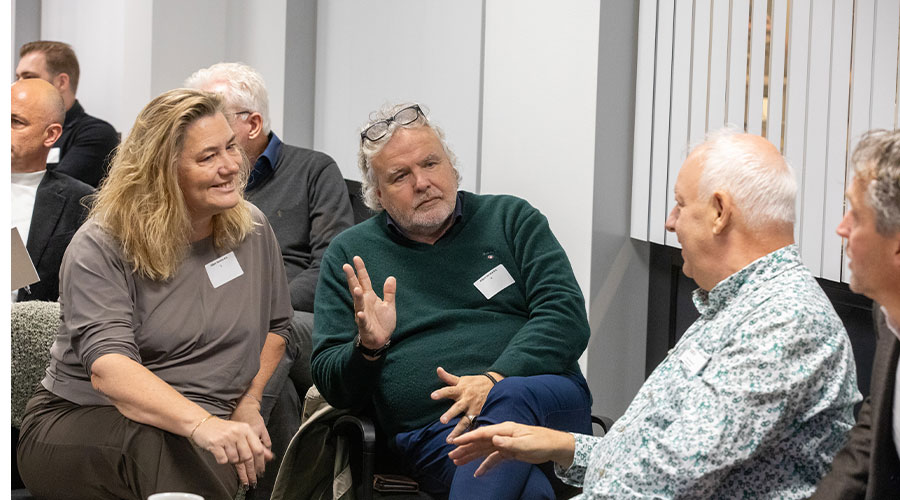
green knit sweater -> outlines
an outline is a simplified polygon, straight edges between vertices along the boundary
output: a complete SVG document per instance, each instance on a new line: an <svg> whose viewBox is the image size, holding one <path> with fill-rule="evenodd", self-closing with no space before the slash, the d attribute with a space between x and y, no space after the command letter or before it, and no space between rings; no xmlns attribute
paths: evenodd
<svg viewBox="0 0 900 500"><path fill-rule="evenodd" d="M386 432L395 433L415 429L433 422L453 403L449 400L432 401L431 392L444 386L435 373L438 365L458 376L494 371L508 377L578 372L577 359L586 347L590 333L584 301L565 252L551 232L546 217L523 200L510 196L478 195L462 192L462 215L434 246L410 241L388 225L384 212L338 235L324 254L315 300L315 326L313 336L312 375L317 387L333 407L359 407L373 401L377 419ZM397 323L388 352L376 361L366 360L352 345L357 332L351 296L341 267L356 255L362 256L379 297L386 277L397 277ZM502 263L515 281L488 300L474 285L475 281Z"/></svg>

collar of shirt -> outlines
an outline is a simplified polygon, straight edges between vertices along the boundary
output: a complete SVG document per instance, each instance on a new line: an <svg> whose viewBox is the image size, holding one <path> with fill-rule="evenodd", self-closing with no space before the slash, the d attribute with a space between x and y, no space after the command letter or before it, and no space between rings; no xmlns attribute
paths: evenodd
<svg viewBox="0 0 900 500"><path fill-rule="evenodd" d="M277 160L282 146L282 142L274 132L269 132L269 141L266 148L256 161L248 179L246 190L250 190L257 186L263 180L274 173L277 168Z"/></svg>
<svg viewBox="0 0 900 500"><path fill-rule="evenodd" d="M881 306L881 310L885 318L887 326L892 333L900 340L900 326L895 323L888 313L887 309L883 306Z"/></svg>
<svg viewBox="0 0 900 500"><path fill-rule="evenodd" d="M692 297L696 308L702 317L711 317L728 305L731 301L745 291L751 291L757 288L761 284L773 278L788 269L801 264L798 248L796 244L791 244L762 257L752 262L739 271L720 282L709 292L702 289L695 290Z"/></svg>
<svg viewBox="0 0 900 500"><path fill-rule="evenodd" d="M457 191L455 208L451 215L454 225L462 216L462 211L463 201L462 191ZM406 233L385 210L386 222L387 226L402 236L409 239Z"/></svg>
<svg viewBox="0 0 900 500"><path fill-rule="evenodd" d="M86 114L83 108L77 100L75 100L72 107L66 112L64 125L73 123L73 118Z"/></svg>

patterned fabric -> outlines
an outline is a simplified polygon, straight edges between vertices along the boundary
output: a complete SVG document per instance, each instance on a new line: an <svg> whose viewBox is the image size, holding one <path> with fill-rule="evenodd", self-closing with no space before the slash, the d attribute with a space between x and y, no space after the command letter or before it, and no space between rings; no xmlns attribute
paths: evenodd
<svg viewBox="0 0 900 500"><path fill-rule="evenodd" d="M857 389L854 360L847 335L832 306L808 270L801 263L796 245L790 245L759 259L716 285L712 291L695 290L693 300L701 315L644 384L626 412L603 438L576 435L575 459L570 469L556 471L565 481L584 486L583 499L626 498L807 498L827 469L853 423L853 405L862 398Z"/></svg>

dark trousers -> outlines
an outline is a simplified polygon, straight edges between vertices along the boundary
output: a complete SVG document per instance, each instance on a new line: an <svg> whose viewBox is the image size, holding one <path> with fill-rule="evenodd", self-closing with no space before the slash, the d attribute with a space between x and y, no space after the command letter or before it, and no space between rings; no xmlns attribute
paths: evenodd
<svg viewBox="0 0 900 500"><path fill-rule="evenodd" d="M20 474L31 494L39 498L66 499L126 499L145 500L151 493L177 491L199 494L207 500L233 499L240 488L239 479L232 464L218 465L212 454L192 445L188 439L126 418L114 406L80 406L40 388L26 406L17 453Z"/></svg>
<svg viewBox="0 0 900 500"><path fill-rule="evenodd" d="M289 347L273 373L264 389L261 411L272 443L273 460L266 464L265 474L259 479L256 487L249 490L246 496L247 500L268 500L271 496L278 470L287 447L300 425L302 404L307 391L312 385L310 362L312 347L311 336L314 316L310 312L294 311L292 322L292 335Z"/></svg>
<svg viewBox="0 0 900 500"><path fill-rule="evenodd" d="M554 499L554 493L548 478L537 466L517 461L506 461L481 477L475 478L473 474L482 460L478 460L457 468L446 455L455 447L446 443L446 438L458 422L458 417L443 425L438 421L426 427L399 434L393 439L398 456L405 457L407 467L424 491L441 496L449 494L449 499L490 499L494 500L539 499ZM591 398L586 382L581 374L571 375L543 375L528 377L509 377L496 384L489 394L481 413L475 420L479 426L510 421L591 435Z"/></svg>

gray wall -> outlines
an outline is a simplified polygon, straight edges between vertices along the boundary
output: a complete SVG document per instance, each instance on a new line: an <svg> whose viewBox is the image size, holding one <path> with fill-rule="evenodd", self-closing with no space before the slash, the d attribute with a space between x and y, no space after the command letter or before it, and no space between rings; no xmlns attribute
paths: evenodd
<svg viewBox="0 0 900 500"><path fill-rule="evenodd" d="M638 2L607 0L601 3L597 101L597 115L590 292L588 303L592 335L588 350L589 368L588 379L594 398L594 412L614 418L620 417L644 380L646 340L649 244L629 238L632 151L633 143Z"/></svg>

